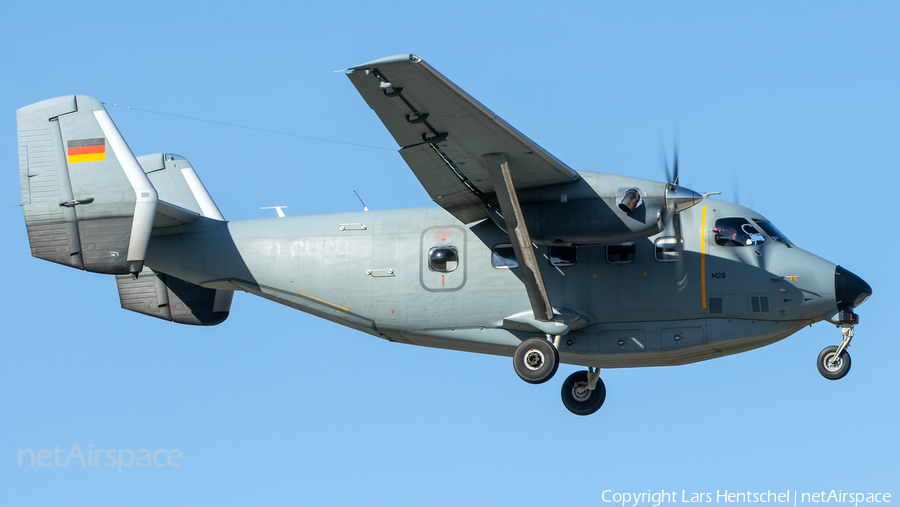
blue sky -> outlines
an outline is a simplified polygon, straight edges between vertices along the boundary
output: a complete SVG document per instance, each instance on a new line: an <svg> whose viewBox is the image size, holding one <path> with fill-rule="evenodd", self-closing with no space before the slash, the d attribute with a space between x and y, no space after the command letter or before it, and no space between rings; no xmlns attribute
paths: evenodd
<svg viewBox="0 0 900 507"><path fill-rule="evenodd" d="M895 3L778 2L738 3L465 2L221 3L162 2L16 3L0 8L7 25L0 33L0 162L0 226L7 240L0 254L7 286L0 305L0 505L242 505L498 505L603 504L602 491L860 491L899 494L897 360L900 349L891 316L897 303L896 204L900 123L899 9ZM120 310L113 277L81 272L31 258L20 207L14 110L39 100L78 92L101 99L136 155L166 151L188 157L228 220L272 216L260 206L285 205L290 215L358 210L357 190L371 210L432 205L379 121L339 70L394 53L416 53L529 137L574 168L660 179L658 141L679 138L682 184L700 192L721 191L768 216L796 244L859 274L876 292L864 307L852 349L854 369L839 383L822 380L813 364L820 349L839 341L839 331L824 322L757 351L687 366L603 371L609 393L602 411L586 419L570 415L559 402L559 384L575 367L563 365L554 381L534 387L516 378L508 359L392 344L241 293L226 323L209 329L180 326ZM182 466L175 468L18 467L19 449L68 449L180 449ZM146 110L296 134L287 136L152 113Z"/></svg>

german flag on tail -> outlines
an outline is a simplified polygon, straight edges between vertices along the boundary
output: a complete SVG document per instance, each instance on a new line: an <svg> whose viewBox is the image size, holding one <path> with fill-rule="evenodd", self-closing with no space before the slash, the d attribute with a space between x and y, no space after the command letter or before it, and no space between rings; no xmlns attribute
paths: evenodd
<svg viewBox="0 0 900 507"><path fill-rule="evenodd" d="M105 138L97 138L95 139L74 140L68 141L68 163L75 163L97 161L105 161Z"/></svg>

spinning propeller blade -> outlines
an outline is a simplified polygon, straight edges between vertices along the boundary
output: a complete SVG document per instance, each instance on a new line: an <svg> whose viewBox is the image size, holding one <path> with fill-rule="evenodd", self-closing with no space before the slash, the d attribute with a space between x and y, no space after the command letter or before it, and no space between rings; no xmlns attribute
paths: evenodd
<svg viewBox="0 0 900 507"><path fill-rule="evenodd" d="M670 172L664 144L661 139L661 148L660 157L663 164L667 179L666 196L670 219L675 233L677 257L676 266L676 282L680 293L687 287L687 274L684 259L684 248L681 224L680 212L698 203L703 197L688 189L678 186L679 176L678 154L677 141L673 147L673 156L672 171Z"/></svg>

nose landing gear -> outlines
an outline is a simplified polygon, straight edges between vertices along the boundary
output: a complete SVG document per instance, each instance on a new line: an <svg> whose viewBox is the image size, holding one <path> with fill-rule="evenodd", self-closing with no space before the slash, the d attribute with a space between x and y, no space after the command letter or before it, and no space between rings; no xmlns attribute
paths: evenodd
<svg viewBox="0 0 900 507"><path fill-rule="evenodd" d="M818 370L823 377L830 380L837 380L842 378L849 372L851 365L851 361L850 356L847 350L854 335L854 329L852 324L848 323L841 323L841 330L843 337L842 343L838 346L833 346L827 347L820 352L817 361L817 366Z"/></svg>
<svg viewBox="0 0 900 507"><path fill-rule="evenodd" d="M599 376L599 368L589 368L589 371L578 371L569 376L562 385L561 394L563 403L568 410L574 414L585 416L595 413L603 405L606 395L605 386Z"/></svg>

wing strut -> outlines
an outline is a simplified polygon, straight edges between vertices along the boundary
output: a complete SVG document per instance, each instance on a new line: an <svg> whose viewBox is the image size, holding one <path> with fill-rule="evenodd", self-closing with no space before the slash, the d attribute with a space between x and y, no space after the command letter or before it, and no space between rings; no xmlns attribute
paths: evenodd
<svg viewBox="0 0 900 507"><path fill-rule="evenodd" d="M498 197L501 209L514 252L519 263L519 267L522 277L532 308L535 320L546 322L551 321L553 317L553 310L542 277L537 260L512 180L506 155L494 153L483 157L487 164L495 191Z"/></svg>

